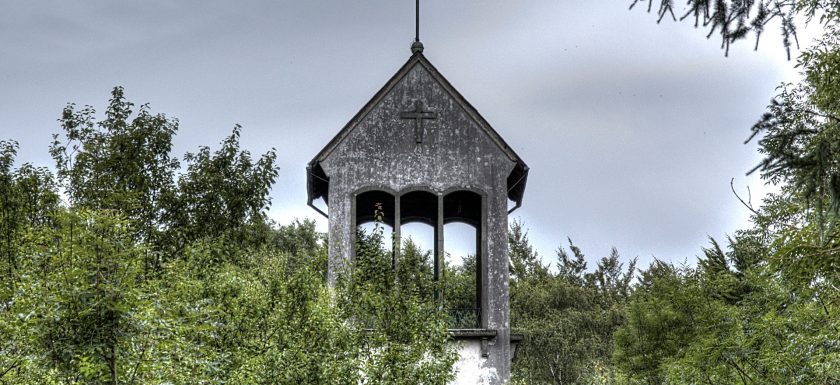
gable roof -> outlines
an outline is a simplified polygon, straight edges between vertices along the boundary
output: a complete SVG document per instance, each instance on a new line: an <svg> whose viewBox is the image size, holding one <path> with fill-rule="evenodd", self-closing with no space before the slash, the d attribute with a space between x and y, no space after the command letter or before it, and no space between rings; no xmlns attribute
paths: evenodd
<svg viewBox="0 0 840 385"><path fill-rule="evenodd" d="M523 196L529 168L524 162L467 100L445 79L420 51L413 54L408 60L373 97L307 165L307 182L308 204L323 214L325 214L311 204L315 200L322 197L328 205L328 188L329 180L319 163L328 157L356 127L389 93L414 67L419 65L426 69L432 78L452 97L489 137L510 160L514 161L516 165L507 179L508 197L517 204L510 212L521 206Z"/></svg>

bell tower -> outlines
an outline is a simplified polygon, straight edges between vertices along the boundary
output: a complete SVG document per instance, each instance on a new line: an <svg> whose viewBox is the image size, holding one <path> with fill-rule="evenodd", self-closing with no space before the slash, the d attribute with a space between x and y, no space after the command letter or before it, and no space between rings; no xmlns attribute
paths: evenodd
<svg viewBox="0 0 840 385"><path fill-rule="evenodd" d="M508 268L508 214L521 206L529 168L489 124L437 70L423 54L423 48L418 39L412 47L412 55L400 69L309 163L307 169L308 205L329 218L329 282L334 283L337 269L354 260L356 227L374 220L374 204L379 203L383 214L382 222L393 228L395 244L400 245L400 226L414 221L431 225L434 232L434 276L436 280L446 279L443 269L444 225L454 222L464 223L475 228L476 276L475 305L472 325L454 325L449 334L460 344L461 358L457 383L503 383L509 379L512 350L509 315ZM322 198L329 214L312 203ZM446 308L445 289L441 299Z"/></svg>

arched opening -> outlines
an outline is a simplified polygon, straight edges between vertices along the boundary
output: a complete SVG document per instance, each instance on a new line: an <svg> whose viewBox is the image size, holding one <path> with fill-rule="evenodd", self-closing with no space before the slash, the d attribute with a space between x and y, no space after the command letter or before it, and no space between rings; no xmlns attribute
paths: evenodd
<svg viewBox="0 0 840 385"><path fill-rule="evenodd" d="M481 306L484 295L483 279L485 259L484 211L485 205L483 196L473 191L457 190L442 196L426 191L411 191L396 197L389 192L374 190L358 194L354 203L355 218L358 229L356 244L356 257L373 256L388 261L404 282L411 282L423 297L437 301L442 300L442 306L448 309L450 316L449 327L453 329L466 329L481 328L484 324L482 317Z"/></svg>
<svg viewBox="0 0 840 385"><path fill-rule="evenodd" d="M436 227L438 223L438 195L425 191L411 191L400 196L400 228L399 232L401 241L400 257L397 262L399 270L402 276L414 284L423 299L436 300L439 294L435 284L438 280L437 267L437 238Z"/></svg>
<svg viewBox="0 0 840 385"><path fill-rule="evenodd" d="M444 237L444 249L446 257L444 263L444 301L450 315L450 327L456 329L481 328L481 314L483 247L482 236L483 232L482 225L483 200L481 195L470 191L460 190L447 194L444 198L443 207Z"/></svg>
<svg viewBox="0 0 840 385"><path fill-rule="evenodd" d="M361 193L356 196L355 206L356 226L371 222L377 222L386 224L392 227L394 226L394 214L395 200L394 195L384 191L374 190Z"/></svg>
<svg viewBox="0 0 840 385"><path fill-rule="evenodd" d="M356 196L354 205L357 234L355 242L355 254L358 256L360 250L370 250L377 245L389 254L393 253L393 247L395 216L395 196L385 191L373 190L361 193Z"/></svg>
<svg viewBox="0 0 840 385"><path fill-rule="evenodd" d="M425 191L411 191L400 196L400 220L402 224L417 222L424 223L431 226L435 226L437 221L438 199L435 194Z"/></svg>

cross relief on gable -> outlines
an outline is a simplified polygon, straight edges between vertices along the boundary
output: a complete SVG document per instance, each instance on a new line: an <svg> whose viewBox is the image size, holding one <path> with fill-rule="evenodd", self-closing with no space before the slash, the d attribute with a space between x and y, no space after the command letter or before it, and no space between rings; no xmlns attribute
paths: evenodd
<svg viewBox="0 0 840 385"><path fill-rule="evenodd" d="M417 143L422 143L424 130L423 125L423 120L432 120L437 119L437 113L429 110L424 110L423 102L419 100L414 100L414 110L404 111L400 113L400 119L414 119L415 141Z"/></svg>

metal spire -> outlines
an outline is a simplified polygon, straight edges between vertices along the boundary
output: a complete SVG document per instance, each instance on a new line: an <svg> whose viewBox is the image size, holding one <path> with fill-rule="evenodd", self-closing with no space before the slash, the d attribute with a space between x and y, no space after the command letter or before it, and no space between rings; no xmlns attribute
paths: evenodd
<svg viewBox="0 0 840 385"><path fill-rule="evenodd" d="M420 0L416 0L416 29L415 42L419 42L419 20L420 16L419 15L420 9L419 4Z"/></svg>
<svg viewBox="0 0 840 385"><path fill-rule="evenodd" d="M416 18L415 39L411 47L411 51L415 54L418 53L422 53L424 48L422 43L420 41L420 0L416 0Z"/></svg>

